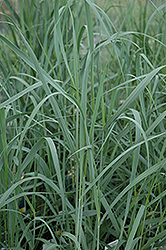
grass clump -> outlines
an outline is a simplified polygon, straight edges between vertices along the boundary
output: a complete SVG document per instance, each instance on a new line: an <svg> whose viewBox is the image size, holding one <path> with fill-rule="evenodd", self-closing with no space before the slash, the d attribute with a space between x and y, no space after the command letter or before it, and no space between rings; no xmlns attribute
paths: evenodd
<svg viewBox="0 0 166 250"><path fill-rule="evenodd" d="M104 249L110 242L117 242L111 249L158 249L165 246L165 170L166 166L165 153L166 143L165 120L165 33L165 2L157 5L151 1L134 1L126 2L126 6L119 4L115 6L108 1L101 8L93 1L58 1L20 0L16 6L10 0L5 0L7 12L1 2L1 10L5 19L0 37L1 48L0 53L0 164L0 240L1 248L10 249L42 249L43 243L47 245L46 249ZM143 6L138 13L137 6Z"/></svg>

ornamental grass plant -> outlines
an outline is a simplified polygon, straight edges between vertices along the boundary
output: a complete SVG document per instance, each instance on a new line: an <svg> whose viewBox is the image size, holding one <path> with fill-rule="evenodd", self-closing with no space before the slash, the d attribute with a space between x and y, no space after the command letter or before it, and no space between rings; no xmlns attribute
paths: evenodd
<svg viewBox="0 0 166 250"><path fill-rule="evenodd" d="M124 250L143 250L166 249L166 190L166 130L166 81L166 1L100 1L84 0L80 1L64 0L21 0L15 1L5 0L0 2L1 15L0 32L0 249L28 250L41 249L45 243L45 249L92 250L117 249Z"/></svg>

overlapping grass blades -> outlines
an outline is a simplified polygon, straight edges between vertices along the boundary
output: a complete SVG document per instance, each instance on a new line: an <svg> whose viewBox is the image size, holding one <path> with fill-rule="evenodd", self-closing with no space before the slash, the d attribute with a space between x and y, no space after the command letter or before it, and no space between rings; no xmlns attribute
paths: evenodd
<svg viewBox="0 0 166 250"><path fill-rule="evenodd" d="M148 1L144 4L140 1L126 1L127 8L121 4L114 6L109 1L105 4L106 10L90 0L80 1L58 1L20 0L17 6L6 0L6 6L10 12L10 16L6 15L5 5L1 6L5 18L4 25L6 31L0 34L0 111L0 173L1 177L0 190L0 247L11 249L42 249L43 242L48 244L47 249L86 249L101 250L116 240L117 244L111 249L158 249L165 244L165 172L166 168L165 151L166 147L165 116L165 66L165 5ZM25 213L21 213L20 206L21 198L24 202ZM140 5L142 12L136 12ZM138 18L144 16L144 22Z"/></svg>

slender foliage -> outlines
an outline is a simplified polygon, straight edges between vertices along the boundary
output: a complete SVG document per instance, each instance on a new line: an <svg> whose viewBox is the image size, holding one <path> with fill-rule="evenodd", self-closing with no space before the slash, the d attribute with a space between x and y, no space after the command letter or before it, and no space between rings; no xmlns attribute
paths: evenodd
<svg viewBox="0 0 166 250"><path fill-rule="evenodd" d="M21 0L14 1L4 0L0 5L1 11L0 34L0 249L43 249L66 249L95 250L114 249L136 250L165 248L166 212L165 188L166 184L165 177L166 163L165 156L166 144L165 119L166 113L165 109L166 37L165 12L166 4L162 1L111 1L94 1L90 0L78 1L67 0L57 1Z"/></svg>

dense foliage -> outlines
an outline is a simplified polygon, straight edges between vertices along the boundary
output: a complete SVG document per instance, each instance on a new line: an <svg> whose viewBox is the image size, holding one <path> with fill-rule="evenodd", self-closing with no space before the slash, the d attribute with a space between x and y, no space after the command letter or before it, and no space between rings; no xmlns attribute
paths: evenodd
<svg viewBox="0 0 166 250"><path fill-rule="evenodd" d="M166 249L166 197L166 171L166 162L165 158L166 140L165 102L166 90L165 78L166 70L166 1L101 1L96 4L91 0L74 1L70 0L42 0L21 0L15 1L5 0L0 3L1 12L0 35L0 249L41 249L45 242L47 249L62 249L101 250L106 248L131 250ZM108 244L115 241L115 245L109 248Z"/></svg>

